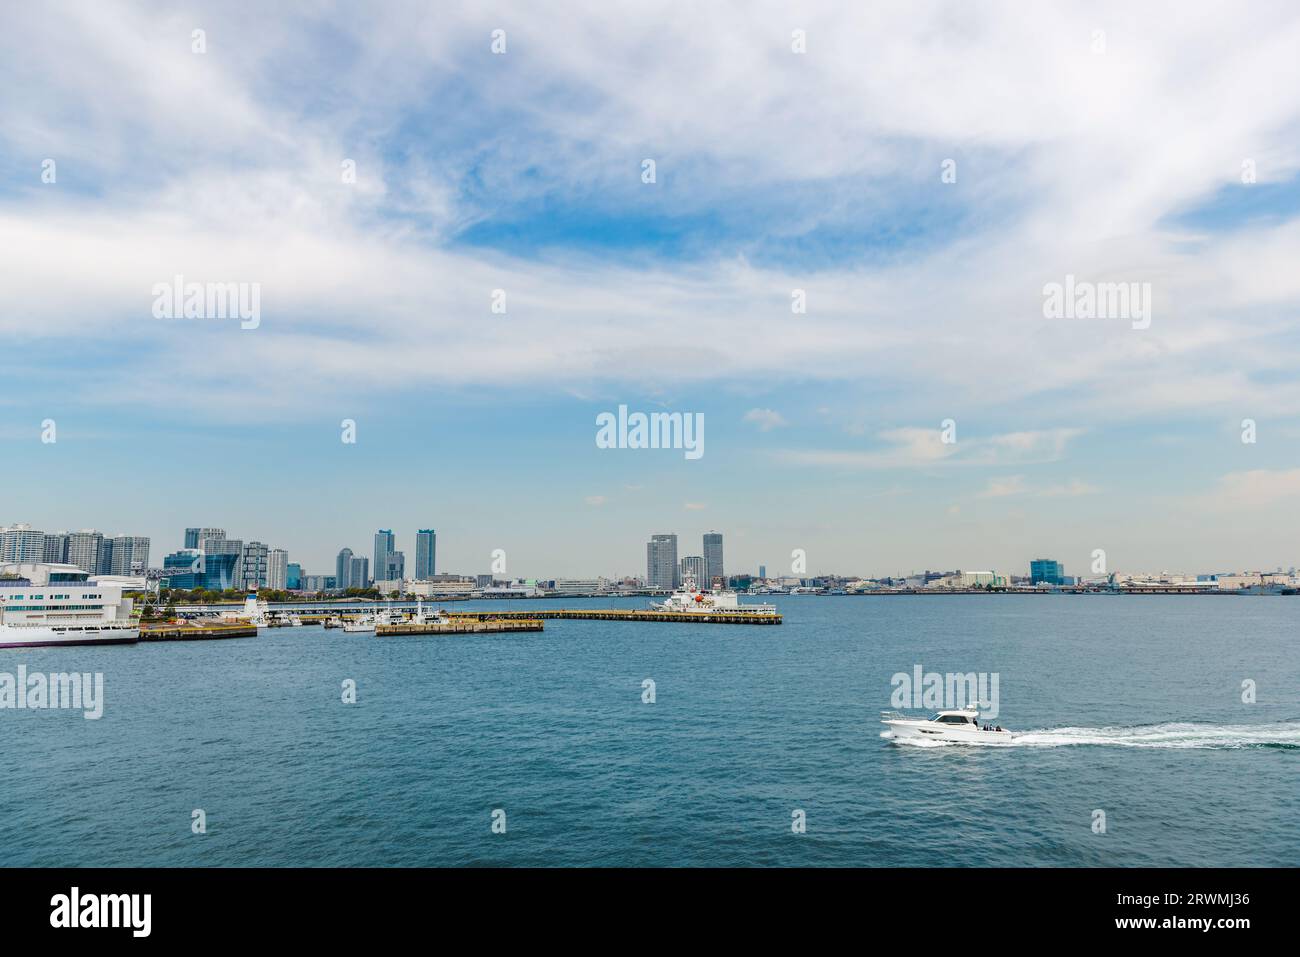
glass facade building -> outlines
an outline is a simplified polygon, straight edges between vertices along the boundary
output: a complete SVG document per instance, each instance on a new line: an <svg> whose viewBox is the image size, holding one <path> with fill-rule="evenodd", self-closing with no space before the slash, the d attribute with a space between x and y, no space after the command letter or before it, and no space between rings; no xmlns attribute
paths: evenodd
<svg viewBox="0 0 1300 957"><path fill-rule="evenodd" d="M1064 572L1063 565L1055 560L1039 559L1031 561L1030 570L1031 584L1042 584L1059 585L1064 584Z"/></svg>

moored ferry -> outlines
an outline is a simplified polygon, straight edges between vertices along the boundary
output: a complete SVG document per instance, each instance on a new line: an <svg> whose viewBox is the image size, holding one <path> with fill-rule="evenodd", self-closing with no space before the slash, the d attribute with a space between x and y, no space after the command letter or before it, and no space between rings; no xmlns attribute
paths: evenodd
<svg viewBox="0 0 1300 957"><path fill-rule="evenodd" d="M0 566L0 648L103 644L128 644L138 641L139 625L131 618L132 600L123 597L120 585L98 582L82 569L71 565L35 563L7 563Z"/></svg>
<svg viewBox="0 0 1300 957"><path fill-rule="evenodd" d="M776 615L776 606L771 604L742 605L735 591L716 589L707 592L697 590L694 578L688 576L684 579L682 589L661 602L650 602L651 610L679 612L715 612L720 611L746 613L758 615Z"/></svg>

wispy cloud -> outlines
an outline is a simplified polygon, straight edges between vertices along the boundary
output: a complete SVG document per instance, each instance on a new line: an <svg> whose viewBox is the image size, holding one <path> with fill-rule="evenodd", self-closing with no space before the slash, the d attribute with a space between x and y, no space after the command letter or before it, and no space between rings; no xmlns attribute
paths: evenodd
<svg viewBox="0 0 1300 957"><path fill-rule="evenodd" d="M1249 17L1208 2L1175 23L1160 11L989 3L955 21L948 5L855 8L815 3L805 11L810 53L790 55L786 14L727 6L666 22L658 11L584 8L555 43L550 13L520 6L506 17L516 53L491 57L473 5L393 4L385 17L336 17L331 7L179 6L170 14L107 0L88 13L79 4L32 4L11 12L0 40L0 80L10 92L0 136L7 186L0 193L0 283L18 307L0 312L0 330L26 338L77 336L138 346L92 393L134 404L162 394L202 415L293 417L344 388L377 397L435 367L439 388L512 384L585 393L592 383L874 382L900 397L937 396L955 409L1006 408L1049 394L1062 412L1118 417L1192 411L1207 400L1244 406L1300 402L1300 383L1252 374L1296 367L1300 353L1290 318L1300 301L1300 224L1293 218L1241 225L1216 243L1190 241L1169 217L1236 188L1243 154L1255 157L1261 182L1288 183L1300 169L1300 76L1291 53L1300 42L1300 19L1284 8L1255 8ZM255 334L154 321L148 314L148 287L175 274L263 284L265 322ZM1068 272L1102 279L1119 270L1157 286L1152 330L1042 319L1040 288ZM860 49L884 36L892 54L861 70ZM1096 22L1114 22L1106 56L1088 49ZM658 158L661 182L648 187L636 176L645 154ZM809 313L791 323L790 289L807 289ZM207 53L191 54L188 34L198 21L208 30ZM59 160L58 184L39 183L39 157ZM508 320L488 311L491 290L507 291ZM940 183L940 161L957 153L957 183ZM908 225L879 236L856 225L874 220ZM688 343L670 361L645 343ZM339 182L344 158L357 161L356 183ZM620 232L615 224L636 214L639 228Z"/></svg>
<svg viewBox="0 0 1300 957"><path fill-rule="evenodd" d="M783 427L788 424L782 415L774 410L762 408L752 408L745 414L744 421L758 425L760 431L767 432L779 427Z"/></svg>
<svg viewBox="0 0 1300 957"><path fill-rule="evenodd" d="M1214 494L1205 498L1203 503L1219 509L1250 509L1271 507L1281 502L1293 503L1300 500L1300 469L1280 470L1260 469L1228 473L1221 478Z"/></svg>
<svg viewBox="0 0 1300 957"><path fill-rule="evenodd" d="M883 448L869 451L847 450L783 450L776 454L781 461L794 465L863 469L916 469L951 465L997 467L1020 464L1037 464L1058 461L1063 457L1070 441L1082 433L1082 429L1066 428L1008 433L982 438L967 438L945 444L941 430L910 427L882 432L876 436Z"/></svg>

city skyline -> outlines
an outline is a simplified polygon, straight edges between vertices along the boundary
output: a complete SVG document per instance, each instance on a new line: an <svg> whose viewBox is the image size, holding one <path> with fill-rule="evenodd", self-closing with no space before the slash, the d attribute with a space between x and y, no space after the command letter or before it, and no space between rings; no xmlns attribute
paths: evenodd
<svg viewBox="0 0 1300 957"><path fill-rule="evenodd" d="M246 588L253 579L263 588L286 588L290 575L316 580L333 578L340 589L389 580L375 575L376 559L343 546L324 571L296 558L294 550L253 540L228 539L224 527L185 527L181 546L149 564L151 541L148 537L106 535L93 529L47 533L27 522L0 525L0 562L31 561L62 561L99 574L129 575L122 562L143 555L146 569L189 571L193 560L183 553L206 550L210 558L225 554L230 560L229 567L209 561L209 568L219 580L228 578ZM1103 554L1101 571L1097 571L1097 553L1069 568L1060 559L1023 558L1004 565L977 562L967 565L938 561L911 568L867 572L853 567L814 570L796 560L789 569L760 562L721 575L754 575L760 578L809 580L828 577L860 580L934 578L957 571L972 575L996 575L1054 584L1078 580L1095 580L1113 575L1229 576L1246 573L1295 575L1296 563L1220 563L1203 566L1117 567ZM413 534L418 556L424 547L420 539L428 537L430 575L422 576L418 557L414 575L402 575L407 582L436 574L506 580L609 580L640 579L652 587L679 588L689 567L701 572L696 583L703 588L717 576L711 562L723 563L724 534L714 529L702 533L699 554L683 549L678 533L650 534L640 572L615 572L589 570L584 574L482 572L468 567L433 571L434 529L417 529ZM384 542L400 560L404 552L396 547L400 533L390 528L373 532L376 553ZM74 555L67 544L71 535L98 542L93 563L86 546ZM655 562L670 575L663 581L655 577ZM55 555L49 546L61 538L63 551ZM664 554L655 559L661 541Z"/></svg>

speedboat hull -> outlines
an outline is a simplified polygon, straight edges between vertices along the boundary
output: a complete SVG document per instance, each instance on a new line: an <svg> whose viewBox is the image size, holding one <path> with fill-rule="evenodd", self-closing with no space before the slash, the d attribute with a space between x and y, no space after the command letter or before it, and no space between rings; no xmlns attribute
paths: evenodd
<svg viewBox="0 0 1300 957"><path fill-rule="evenodd" d="M932 721L924 721L901 719L891 719L882 721L890 730L890 737L895 741L914 742L923 741L968 744L988 744L1009 743L1013 736L1011 732L980 728L956 726L945 726Z"/></svg>

